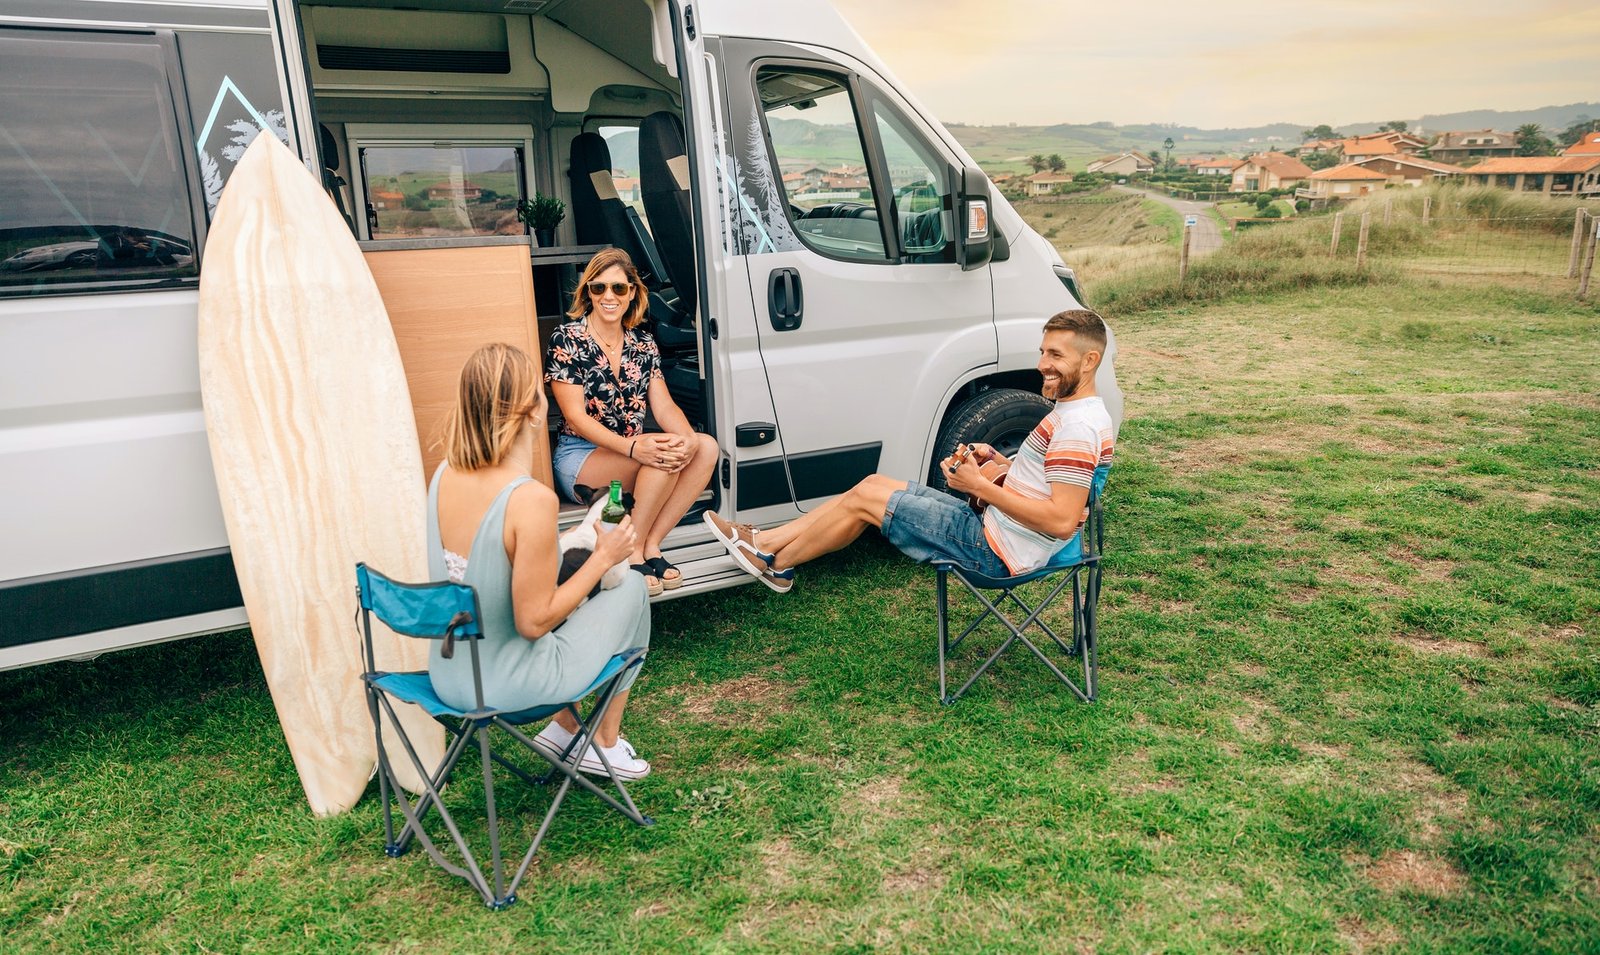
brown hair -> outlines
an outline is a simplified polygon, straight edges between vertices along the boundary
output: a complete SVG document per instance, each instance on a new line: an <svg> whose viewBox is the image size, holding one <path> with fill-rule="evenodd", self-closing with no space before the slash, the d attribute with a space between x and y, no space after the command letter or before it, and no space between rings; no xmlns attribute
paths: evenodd
<svg viewBox="0 0 1600 955"><path fill-rule="evenodd" d="M528 419L544 410L542 384L530 357L514 345L495 343L480 347L468 357L460 373L456 403L445 423L441 439L446 461L456 470L473 470L500 464Z"/></svg>
<svg viewBox="0 0 1600 955"><path fill-rule="evenodd" d="M1074 333L1080 341L1091 347L1083 350L1093 350L1103 354L1107 345L1108 335L1104 321L1095 311L1085 308L1077 308L1063 311L1051 316L1044 325L1043 332L1066 331Z"/></svg>
<svg viewBox="0 0 1600 955"><path fill-rule="evenodd" d="M595 254L585 268L574 295L572 305L567 312L568 317L579 319L585 317L594 306L588 288L589 283L596 280L601 273L614 266L623 268L635 291L627 311L622 320L623 329L633 329L643 321L648 305L648 291L630 257L625 251L615 247L609 247Z"/></svg>

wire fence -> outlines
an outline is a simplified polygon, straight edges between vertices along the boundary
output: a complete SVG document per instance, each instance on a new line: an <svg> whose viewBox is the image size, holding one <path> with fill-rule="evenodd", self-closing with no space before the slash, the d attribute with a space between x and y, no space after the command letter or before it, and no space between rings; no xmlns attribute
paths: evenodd
<svg viewBox="0 0 1600 955"><path fill-rule="evenodd" d="M1431 202L1395 202L1378 198L1327 214L1270 221L1274 230L1295 224L1299 239L1337 259L1353 255L1361 266L1373 258L1412 274L1466 274L1543 277L1572 288L1582 297L1589 293L1596 246L1600 241L1600 218L1585 205L1535 214L1472 215L1458 207L1431 208Z"/></svg>

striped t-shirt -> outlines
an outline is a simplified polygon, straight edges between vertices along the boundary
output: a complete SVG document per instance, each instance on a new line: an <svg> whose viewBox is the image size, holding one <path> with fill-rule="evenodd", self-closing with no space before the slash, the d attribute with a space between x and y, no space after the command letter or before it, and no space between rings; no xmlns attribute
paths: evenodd
<svg viewBox="0 0 1600 955"><path fill-rule="evenodd" d="M1053 484L1064 483L1090 488L1097 467L1110 465L1114 446L1114 426L1102 400L1098 396L1059 402L1027 437L1006 474L1004 487L1024 497L1039 500L1050 499ZM1046 564L1067 541L1054 538L1029 528L1003 513L998 506L989 506L984 513L985 536L990 547L1014 574L1026 573Z"/></svg>

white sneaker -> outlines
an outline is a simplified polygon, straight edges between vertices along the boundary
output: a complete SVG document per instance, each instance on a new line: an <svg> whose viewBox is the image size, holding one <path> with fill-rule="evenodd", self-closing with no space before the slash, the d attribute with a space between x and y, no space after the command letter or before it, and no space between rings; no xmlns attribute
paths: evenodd
<svg viewBox="0 0 1600 955"><path fill-rule="evenodd" d="M568 731L558 723L552 720L538 734L533 737L533 744L553 762L560 759L561 754L572 741L574 734ZM571 758L569 754L569 763Z"/></svg>
<svg viewBox="0 0 1600 955"><path fill-rule="evenodd" d="M615 746L603 747L593 743L577 766L579 770L592 775L607 776L605 765L596 754L596 750L603 750L605 758L619 779L632 781L643 778L650 773L650 763L639 758L630 743L620 735Z"/></svg>

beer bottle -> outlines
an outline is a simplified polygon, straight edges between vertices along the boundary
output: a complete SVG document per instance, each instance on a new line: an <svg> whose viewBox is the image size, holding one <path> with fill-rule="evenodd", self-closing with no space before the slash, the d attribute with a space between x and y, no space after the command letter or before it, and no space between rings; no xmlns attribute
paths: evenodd
<svg viewBox="0 0 1600 955"><path fill-rule="evenodd" d="M613 480L610 485L609 498L600 511L600 521L613 525L619 523L627 512L622 502L622 488L620 480Z"/></svg>

